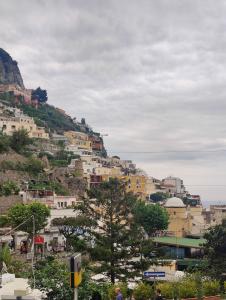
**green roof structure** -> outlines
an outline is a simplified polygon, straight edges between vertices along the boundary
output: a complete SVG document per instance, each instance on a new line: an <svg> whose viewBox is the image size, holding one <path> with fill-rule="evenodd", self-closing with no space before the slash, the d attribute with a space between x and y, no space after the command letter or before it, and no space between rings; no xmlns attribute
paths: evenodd
<svg viewBox="0 0 226 300"><path fill-rule="evenodd" d="M156 237L152 239L154 240L153 241L157 243L172 246L182 247L193 248L202 248L204 243L207 241L204 239L183 238L173 237Z"/></svg>

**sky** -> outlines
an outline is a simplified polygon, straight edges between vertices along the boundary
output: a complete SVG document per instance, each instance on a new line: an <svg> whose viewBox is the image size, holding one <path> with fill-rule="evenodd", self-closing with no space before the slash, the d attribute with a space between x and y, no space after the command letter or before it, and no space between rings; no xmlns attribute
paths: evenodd
<svg viewBox="0 0 226 300"><path fill-rule="evenodd" d="M226 202L226 37L226 1L222 0L82 0L19 0L0 0L0 47L9 52L14 59L18 61L26 88L35 88L40 86L48 91L49 103L66 110L70 115L79 119L84 117L94 130L109 135L104 138L109 155L118 155L123 159L131 159L151 176L161 179L170 175L182 178L189 191L195 194L201 194L203 201Z"/></svg>

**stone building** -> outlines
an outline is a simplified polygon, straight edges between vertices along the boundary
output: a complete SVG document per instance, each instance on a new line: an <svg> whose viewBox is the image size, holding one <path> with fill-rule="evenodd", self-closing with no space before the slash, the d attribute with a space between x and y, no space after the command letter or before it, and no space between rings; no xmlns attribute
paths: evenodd
<svg viewBox="0 0 226 300"><path fill-rule="evenodd" d="M0 130L7 135L11 136L14 132L23 129L27 130L29 137L32 138L49 139L49 134L45 132L45 129L36 125L33 119L27 116L23 115L24 116L8 118L6 117L0 117Z"/></svg>

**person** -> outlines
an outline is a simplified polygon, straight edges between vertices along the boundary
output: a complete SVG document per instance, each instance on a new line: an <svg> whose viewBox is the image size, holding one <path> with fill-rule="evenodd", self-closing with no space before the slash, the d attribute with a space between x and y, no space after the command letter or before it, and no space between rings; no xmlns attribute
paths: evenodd
<svg viewBox="0 0 226 300"><path fill-rule="evenodd" d="M115 290L116 294L116 300L123 300L123 297L121 291L119 287L118 286Z"/></svg>
<svg viewBox="0 0 226 300"><path fill-rule="evenodd" d="M163 300L161 293L161 290L159 289L158 288L156 292L156 296L155 300Z"/></svg>

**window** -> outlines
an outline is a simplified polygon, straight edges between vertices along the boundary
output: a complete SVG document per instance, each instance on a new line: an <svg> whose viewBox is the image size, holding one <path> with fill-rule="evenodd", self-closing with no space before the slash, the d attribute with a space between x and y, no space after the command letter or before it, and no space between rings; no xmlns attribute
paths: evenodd
<svg viewBox="0 0 226 300"><path fill-rule="evenodd" d="M64 206L67 207L67 202L64 202Z"/></svg>

